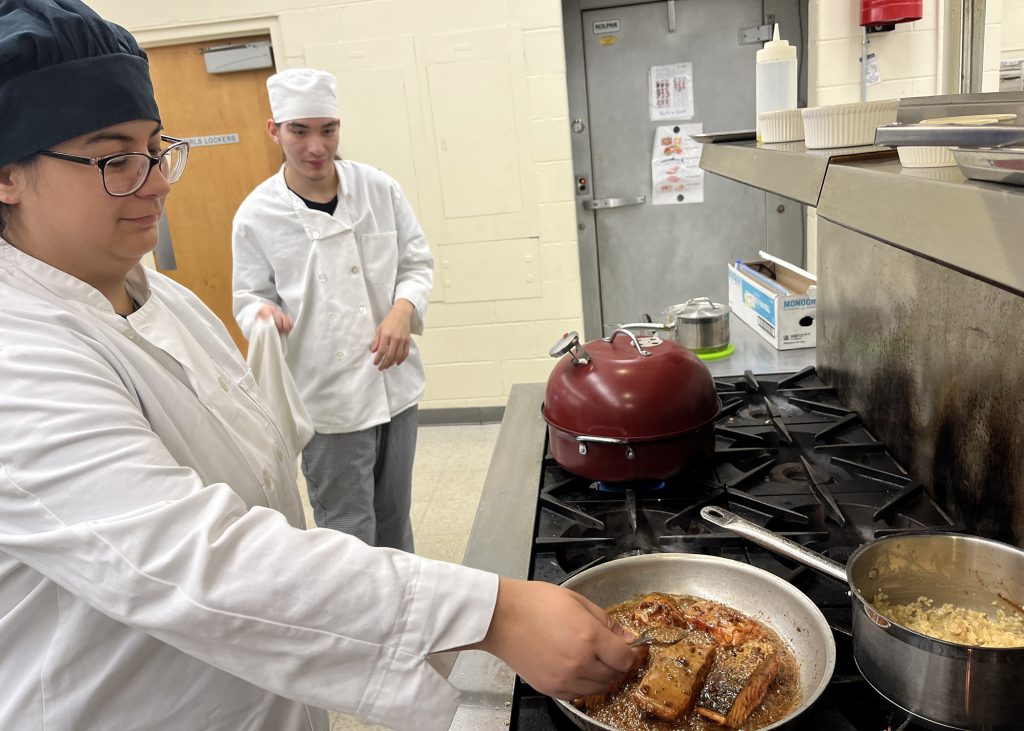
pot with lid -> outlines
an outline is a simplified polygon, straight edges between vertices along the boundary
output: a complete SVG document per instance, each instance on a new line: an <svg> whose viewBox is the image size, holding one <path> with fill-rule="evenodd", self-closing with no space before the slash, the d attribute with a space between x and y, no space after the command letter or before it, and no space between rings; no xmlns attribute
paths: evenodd
<svg viewBox="0 0 1024 731"><path fill-rule="evenodd" d="M710 454L714 446L713 422L722 408L709 370L693 352L673 342L656 336L639 338L627 329L619 328L608 337L580 345L578 332L567 333L550 349L550 356L560 358L548 378L543 408L552 456L566 471L602 482L622 482L666 479Z"/></svg>
<svg viewBox="0 0 1024 731"><path fill-rule="evenodd" d="M666 332L668 338L701 355L718 352L728 347L730 342L730 327L729 323L731 308L727 305L716 303L707 297L691 298L684 303L671 306L662 313L662 323L631 323L620 326L630 330L654 330Z"/></svg>

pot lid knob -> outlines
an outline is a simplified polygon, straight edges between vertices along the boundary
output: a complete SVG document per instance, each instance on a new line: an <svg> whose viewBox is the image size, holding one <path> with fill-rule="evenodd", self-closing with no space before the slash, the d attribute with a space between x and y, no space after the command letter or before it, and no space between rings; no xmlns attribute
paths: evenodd
<svg viewBox="0 0 1024 731"><path fill-rule="evenodd" d="M569 353L574 365L585 364L590 363L590 354L580 345L578 332L574 331L566 333L553 345L549 351L549 355L555 358L559 358Z"/></svg>

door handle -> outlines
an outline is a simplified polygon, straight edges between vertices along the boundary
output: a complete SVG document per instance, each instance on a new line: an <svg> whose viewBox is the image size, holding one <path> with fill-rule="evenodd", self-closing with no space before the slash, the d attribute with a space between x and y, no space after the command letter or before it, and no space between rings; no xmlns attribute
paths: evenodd
<svg viewBox="0 0 1024 731"><path fill-rule="evenodd" d="M634 197L609 198L599 199L583 200L583 209L589 211L639 205L646 203L646 196L638 196Z"/></svg>

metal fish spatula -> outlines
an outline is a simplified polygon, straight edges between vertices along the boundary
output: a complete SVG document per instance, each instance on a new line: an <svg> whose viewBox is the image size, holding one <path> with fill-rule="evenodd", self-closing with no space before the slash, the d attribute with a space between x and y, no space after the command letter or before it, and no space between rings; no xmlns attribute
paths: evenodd
<svg viewBox="0 0 1024 731"><path fill-rule="evenodd" d="M686 634L687 630L680 628L666 628L658 628L656 635L653 633L646 633L635 639L629 646L634 648L642 645L663 644L673 644L681 640Z"/></svg>

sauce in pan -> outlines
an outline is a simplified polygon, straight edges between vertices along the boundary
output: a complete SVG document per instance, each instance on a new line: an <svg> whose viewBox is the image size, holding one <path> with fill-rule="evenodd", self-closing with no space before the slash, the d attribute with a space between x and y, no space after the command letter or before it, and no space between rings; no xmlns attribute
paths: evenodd
<svg viewBox="0 0 1024 731"><path fill-rule="evenodd" d="M618 623L638 636L645 635L654 638L648 658L636 673L623 687L587 712L591 718L624 731L722 731L728 727L703 716L695 708L676 721L668 721L644 711L633 698L653 660L674 642L686 636L691 640L717 643L716 660L725 657L731 650L751 637L770 644L779 660L779 669L770 683L764 699L739 727L744 731L753 731L782 719L798 708L802 701L798 662L790 649L775 632L763 624L723 604L685 595L662 594L675 602L687 619L684 626L656 626L642 621L641 598L608 608L609 615ZM668 621L663 618L657 623Z"/></svg>

